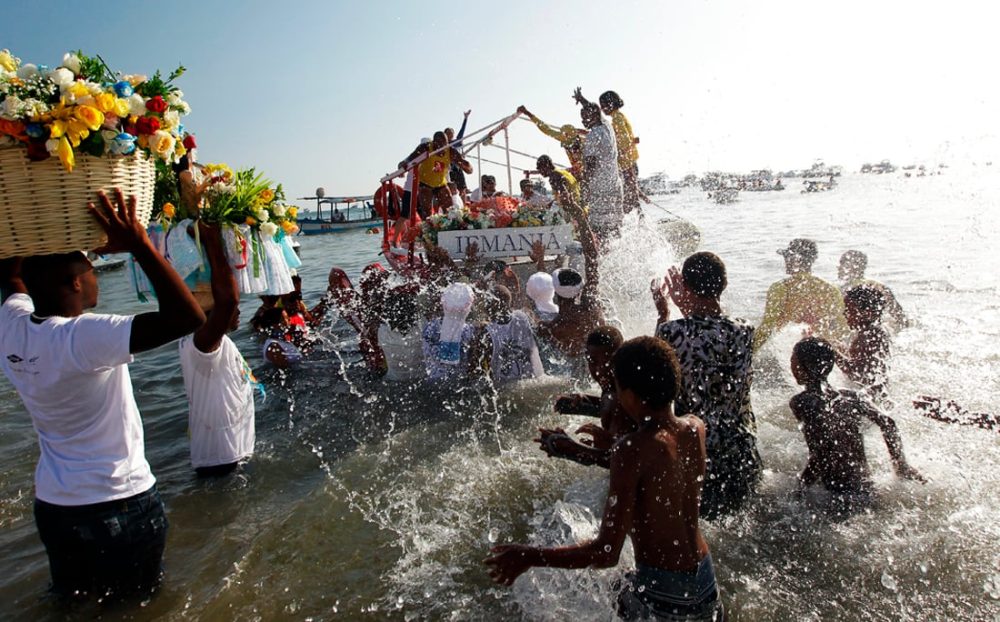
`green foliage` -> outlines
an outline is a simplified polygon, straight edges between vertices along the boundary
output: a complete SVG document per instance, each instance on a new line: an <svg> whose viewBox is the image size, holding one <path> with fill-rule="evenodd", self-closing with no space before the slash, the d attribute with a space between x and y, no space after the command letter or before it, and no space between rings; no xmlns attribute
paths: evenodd
<svg viewBox="0 0 1000 622"><path fill-rule="evenodd" d="M154 218L158 218L162 210L162 206L168 202L178 207L180 206L179 194L176 174L173 170L172 166L161 160L155 160L156 172L154 191L153 214Z"/></svg>
<svg viewBox="0 0 1000 622"><path fill-rule="evenodd" d="M158 70L146 81L136 86L135 90L142 96L150 98L160 95L161 97L165 97L170 93L178 90L178 87L172 84L173 80L181 76L187 70L183 65L179 65L175 70L170 73L168 77L164 80L160 71Z"/></svg>
<svg viewBox="0 0 1000 622"><path fill-rule="evenodd" d="M225 191L212 191L208 201L208 205L202 209L201 216L207 222L226 222L241 223L245 221L246 217L252 215L254 208L258 206L258 196L270 187L273 182L251 168L236 172L229 188Z"/></svg>

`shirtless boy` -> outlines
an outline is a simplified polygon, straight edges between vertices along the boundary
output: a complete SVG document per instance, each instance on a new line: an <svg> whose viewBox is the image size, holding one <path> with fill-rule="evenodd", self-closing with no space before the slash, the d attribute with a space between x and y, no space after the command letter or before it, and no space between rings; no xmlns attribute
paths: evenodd
<svg viewBox="0 0 1000 622"><path fill-rule="evenodd" d="M699 529L699 501L706 457L704 424L694 416L675 417L672 404L680 389L680 372L676 356L666 343L653 337L640 337L626 342L614 356L613 366L618 398L624 410L640 429L618 441L612 452L609 491L598 536L592 541L560 548L541 548L522 545L503 545L492 548L493 555L485 560L495 583L511 586L517 577L533 566L569 568L613 567L617 562L627 534L632 538L638 570L626 576L627 582L618 599L618 613L627 620L655 616L705 620L722 619L722 610L708 546Z"/></svg>
<svg viewBox="0 0 1000 622"><path fill-rule="evenodd" d="M890 353L890 337L882 323L883 312L886 303L882 291L867 285L860 285L847 291L844 296L845 308L845 317L850 328L856 332L846 353L836 352L836 364L850 380L862 386L873 400L885 398L887 363Z"/></svg>
<svg viewBox="0 0 1000 622"><path fill-rule="evenodd" d="M897 474L904 478L924 481L920 474L906 462L897 428L893 419L874 408L856 391L832 389L826 380L834 365L835 354L831 345L823 339L811 337L802 340L792 349L791 368L796 381L806 389L792 398L790 402L792 413L801 424L809 452L807 465L800 477L804 485L821 484L837 497L836 501L847 509L868 504L873 498L873 488L866 457L861 429L862 417L867 418L880 427Z"/></svg>
<svg viewBox="0 0 1000 622"><path fill-rule="evenodd" d="M612 446L618 438L636 430L635 424L622 411L616 398L612 364L613 357L624 341L618 328L610 326L601 326L590 333L586 341L586 354L589 372L601 390L601 395L571 394L560 396L554 404L555 411L562 414L594 416L600 418L600 425L589 423L577 429L576 433L590 435L591 439L579 443L575 441L561 428L541 428L537 439L543 451L551 457L561 457L586 465L598 465L609 469Z"/></svg>

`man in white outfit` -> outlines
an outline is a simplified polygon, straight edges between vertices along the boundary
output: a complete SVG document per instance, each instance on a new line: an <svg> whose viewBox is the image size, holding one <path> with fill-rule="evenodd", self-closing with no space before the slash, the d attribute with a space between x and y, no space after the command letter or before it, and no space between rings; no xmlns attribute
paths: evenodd
<svg viewBox="0 0 1000 622"><path fill-rule="evenodd" d="M618 166L618 151L613 129L596 104L587 103L582 106L581 116L584 125L589 131L584 140L583 151L584 177L583 175L583 202L589 209L588 219L595 234L603 246L613 237L617 237L623 218L623 183Z"/></svg>

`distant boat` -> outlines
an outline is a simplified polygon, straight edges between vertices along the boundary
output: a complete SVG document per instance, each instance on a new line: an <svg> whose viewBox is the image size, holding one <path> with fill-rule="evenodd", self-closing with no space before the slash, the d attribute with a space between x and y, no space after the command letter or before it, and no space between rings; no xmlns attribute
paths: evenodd
<svg viewBox="0 0 1000 622"><path fill-rule="evenodd" d="M722 188L718 188L712 192L708 193L708 197L714 200L718 204L730 204L736 202L738 199L739 191L737 188L726 187Z"/></svg>
<svg viewBox="0 0 1000 622"><path fill-rule="evenodd" d="M111 255L103 256L89 251L87 254L95 272L102 272L120 269L124 266L126 261L124 257L117 255Z"/></svg>
<svg viewBox="0 0 1000 622"><path fill-rule="evenodd" d="M303 197L302 200L316 200L316 212L297 220L301 235L312 235L330 233L337 233L354 229L378 227L382 224L382 220L375 212L373 206L373 195L361 196L326 197L323 188L318 188L316 196L312 197ZM328 214L324 217L323 208L324 204L330 208Z"/></svg>

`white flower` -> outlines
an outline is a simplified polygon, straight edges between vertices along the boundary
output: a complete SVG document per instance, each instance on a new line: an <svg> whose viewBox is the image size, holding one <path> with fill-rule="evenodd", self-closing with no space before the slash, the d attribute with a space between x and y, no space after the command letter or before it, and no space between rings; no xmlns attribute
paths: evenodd
<svg viewBox="0 0 1000 622"><path fill-rule="evenodd" d="M128 98L130 110L130 114L134 116L143 116L146 111L145 102L142 96L136 93L135 93Z"/></svg>
<svg viewBox="0 0 1000 622"><path fill-rule="evenodd" d="M64 67L60 67L49 71L47 76L50 81L61 87L66 87L70 85L74 82L74 75L72 71Z"/></svg>
<svg viewBox="0 0 1000 622"><path fill-rule="evenodd" d="M177 108L179 109L180 113L186 115L191 113L191 109L188 103L183 101L178 104Z"/></svg>
<svg viewBox="0 0 1000 622"><path fill-rule="evenodd" d="M270 217L268 212L266 208L262 208L254 210L254 216L257 221L261 223L265 223L269 221Z"/></svg>
<svg viewBox="0 0 1000 622"><path fill-rule="evenodd" d="M15 75L23 80L28 80L35 77L39 75L39 72L37 66L31 63L20 66L17 71Z"/></svg>
<svg viewBox="0 0 1000 622"><path fill-rule="evenodd" d="M276 204L271 207L271 210L276 217L284 217L286 214L286 206L281 204Z"/></svg>
<svg viewBox="0 0 1000 622"><path fill-rule="evenodd" d="M267 236L272 237L276 234L278 230L278 226L271 222L263 222L260 226L260 230L263 235Z"/></svg>
<svg viewBox="0 0 1000 622"><path fill-rule="evenodd" d="M23 106L20 114L30 117L38 117L48 113L51 109L49 105L37 99L31 98L23 101Z"/></svg>
<svg viewBox="0 0 1000 622"><path fill-rule="evenodd" d="M76 54L70 53L65 53L62 62L62 66L69 70L74 74L79 74L81 67L81 60Z"/></svg>
<svg viewBox="0 0 1000 622"><path fill-rule="evenodd" d="M173 130L180 124L180 114L174 110L168 110L163 113L163 125L164 129Z"/></svg>
<svg viewBox="0 0 1000 622"><path fill-rule="evenodd" d="M16 121L24 104L23 100L15 96L9 96L4 99L0 108L0 117Z"/></svg>
<svg viewBox="0 0 1000 622"><path fill-rule="evenodd" d="M183 92L179 90L168 93L166 99L167 103L173 106L179 106L182 102L183 96Z"/></svg>
<svg viewBox="0 0 1000 622"><path fill-rule="evenodd" d="M56 154L58 149L59 141L58 139L48 139L45 144L47 151L51 154Z"/></svg>

